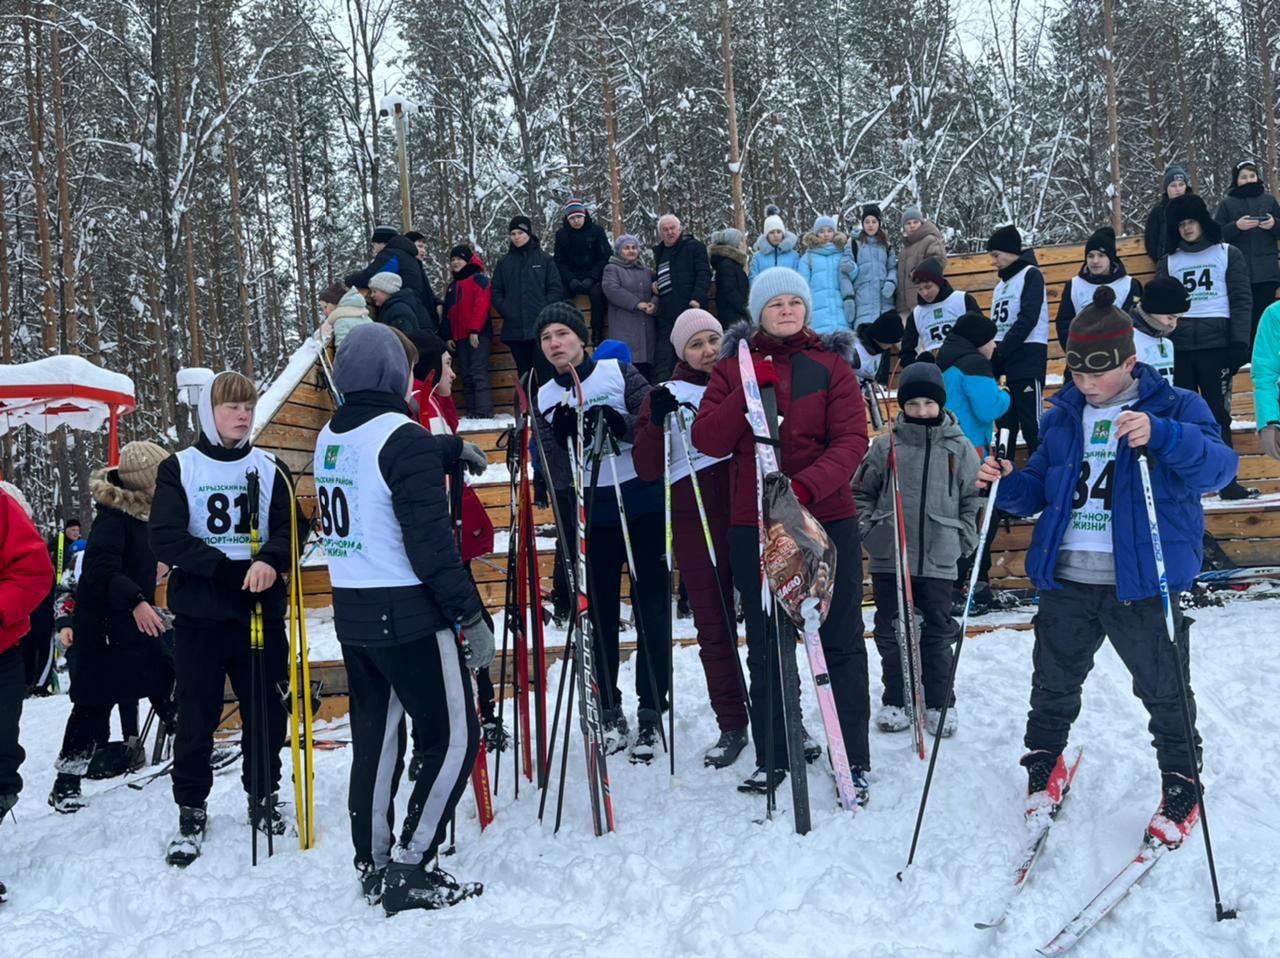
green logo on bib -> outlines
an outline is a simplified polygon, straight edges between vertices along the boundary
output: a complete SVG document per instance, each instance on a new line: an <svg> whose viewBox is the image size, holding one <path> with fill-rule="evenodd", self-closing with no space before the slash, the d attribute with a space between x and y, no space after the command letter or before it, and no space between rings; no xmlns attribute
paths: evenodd
<svg viewBox="0 0 1280 958"><path fill-rule="evenodd" d="M341 447L338 445L328 445L325 450L324 465L324 470L331 470L336 468Z"/></svg>
<svg viewBox="0 0 1280 958"><path fill-rule="evenodd" d="M1111 426L1111 420L1100 420L1095 425L1091 440L1091 445L1107 445Z"/></svg>

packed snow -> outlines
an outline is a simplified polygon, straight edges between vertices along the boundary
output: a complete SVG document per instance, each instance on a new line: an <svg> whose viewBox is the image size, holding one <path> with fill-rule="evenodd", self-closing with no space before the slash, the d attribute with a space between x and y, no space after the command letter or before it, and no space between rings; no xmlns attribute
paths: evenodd
<svg viewBox="0 0 1280 958"><path fill-rule="evenodd" d="M734 785L752 769L749 749L732 770L705 770L701 753L717 737L695 648L676 651L676 775L669 776L664 754L648 768L613 756L610 769L618 832L593 838L575 719L562 829L553 835L554 798L540 826L535 789L522 779L519 801L513 800L510 752L503 754L495 823L481 835L469 790L459 807L456 854L441 860L459 879L485 881L485 895L447 911L406 913L389 920L362 902L352 868L345 805L350 749L317 752L317 848L306 853L285 842L274 857L253 869L238 767L215 777L204 856L184 872L163 865L164 846L177 819L165 779L136 792L115 782L85 782L90 807L66 818L46 806L53 758L69 706L65 696L27 701L23 725L26 788L15 819L0 826L0 874L10 886L10 902L0 907L0 955L135 956L302 954L349 955L582 955L617 951L661 955L1027 956L1046 941L1134 851L1158 798L1159 781L1144 714L1118 657L1105 645L1088 683L1072 742L1084 746L1084 763L1042 860L1001 931L976 930L1002 893L1020 836L1024 772L1018 765L1031 666L1030 633L1002 629L966 641L957 684L960 732L943 746L916 864L897 880L905 862L926 765L912 756L906 735L872 732L872 804L855 816L839 811L825 760L809 769L814 831L802 838L792 832L789 785L781 789L776 817L763 822L763 801L738 794ZM1193 670L1205 747L1208 813L1226 905L1239 908L1239 920L1216 924L1200 832L1166 860L1076 948L1081 958L1275 955L1280 934L1274 883L1280 840L1274 812L1275 728L1271 706L1280 696L1280 668L1272 640L1280 602L1239 601L1194 613ZM822 733L810 682L803 689L810 731ZM629 712L634 710L632 665L625 663L622 681ZM324 739L346 739L342 722L316 733ZM873 702L881 690L873 651Z"/></svg>

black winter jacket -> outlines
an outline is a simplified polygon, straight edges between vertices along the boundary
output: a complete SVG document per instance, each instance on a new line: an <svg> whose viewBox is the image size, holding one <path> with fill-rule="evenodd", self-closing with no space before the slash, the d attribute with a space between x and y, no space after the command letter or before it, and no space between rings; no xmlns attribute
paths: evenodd
<svg viewBox="0 0 1280 958"><path fill-rule="evenodd" d="M1241 252L1244 256L1252 284L1280 282L1280 264L1277 259L1277 244L1280 240L1280 205L1272 194L1266 192L1261 182L1234 187L1220 202L1213 217L1222 227L1223 239ZM1249 230L1240 230L1236 224L1239 217L1246 216L1272 216L1275 222L1270 230L1259 227Z"/></svg>
<svg viewBox="0 0 1280 958"><path fill-rule="evenodd" d="M377 322L394 327L404 333L431 331L435 329L434 317L429 317L425 306L414 290L403 288L387 298L381 306L377 307L375 318Z"/></svg>
<svg viewBox="0 0 1280 958"><path fill-rule="evenodd" d="M287 599L284 576L291 569L290 544L290 508L297 508L290 491L292 479L287 466L277 458L277 473L273 478L270 510L257 559L270 565L280 576L267 591L256 594L237 588L253 560L233 560L188 532L190 506L182 483L180 461L173 455L159 465L149 527L149 540L156 559L172 567L167 590L168 608L177 615L206 620L227 621L247 624L256 601L260 601L265 617L280 618L286 614ZM203 434L196 443L201 452L220 461L235 461L247 456L252 447L230 449L212 444ZM299 509L298 516L300 544L308 522Z"/></svg>
<svg viewBox="0 0 1280 958"><path fill-rule="evenodd" d="M90 479L90 490L97 508L77 586L74 624L76 675L70 692L73 703L101 707L145 697L167 697L174 670L160 640L138 630L131 611L141 602L154 603L156 580L156 558L148 540L148 521L151 499L143 492L123 489L115 470L95 472Z"/></svg>
<svg viewBox="0 0 1280 958"><path fill-rule="evenodd" d="M491 301L503 319L501 338L507 342L528 341L534 339L537 316L543 307L564 297L559 269L552 258L542 250L538 238L532 236L523 248L509 247L508 253L499 259L492 272Z"/></svg>
<svg viewBox="0 0 1280 958"><path fill-rule="evenodd" d="M913 317L913 313L909 313L904 325L903 338L900 351L900 362L903 367L917 360L920 353L919 348L919 332L916 327ZM966 312L982 312L981 308L975 298L966 291L963 298ZM945 280L933 302L941 301L952 295L955 291L950 282ZM917 295L917 305L927 305L919 295Z"/></svg>
<svg viewBox="0 0 1280 958"><path fill-rule="evenodd" d="M659 296L659 316L668 329L678 315L688 308L691 300L697 301L704 309L708 301L711 278L711 270L706 247L700 242L683 233L675 244L669 247L660 242L653 248L655 268L660 289ZM668 264L670 287L666 292L662 290L663 264Z"/></svg>
<svg viewBox="0 0 1280 958"><path fill-rule="evenodd" d="M404 400L385 392L359 391L347 393L329 425L335 433L347 432L384 413L395 412L405 414L406 422L387 439L378 458L378 467L392 495L392 506L403 536L405 554L421 585L377 588L333 588L335 626L340 643L365 647L395 645L430 638L440 630L474 619L483 609L482 601L459 555L450 520L444 480L459 458L463 441L455 436L434 436L413 419Z"/></svg>
<svg viewBox="0 0 1280 958"><path fill-rule="evenodd" d="M414 243L402 235L394 236L364 269L347 275L343 280L348 287L367 288L370 280L375 273L386 271L400 275L404 288L413 290L421 299L425 300L424 289L427 285L421 264L417 257L417 249Z"/></svg>
<svg viewBox="0 0 1280 958"><path fill-rule="evenodd" d="M1024 283L1016 321L998 344L991 362L998 375L1003 375L1007 382L1036 379L1043 381L1047 364L1047 344L1026 342L1027 338L1039 322L1041 305L1046 294L1043 273L1037 268L1036 272L1028 275ZM1029 266L1039 266L1033 249L1023 250L1019 260L999 272L1000 279L1007 281Z"/></svg>
<svg viewBox="0 0 1280 958"><path fill-rule="evenodd" d="M1064 285L1055 322L1057 337L1061 346L1065 349L1070 325L1076 314L1076 309L1071 296L1071 288L1074 280L1068 280ZM1110 272L1101 276L1096 276L1089 272L1087 265L1082 265L1078 275L1087 282L1095 286L1105 285L1116 281L1127 275L1126 269L1120 261L1112 261ZM1115 304L1127 314L1140 301L1142 286L1138 279L1132 279L1129 293L1123 302Z"/></svg>
<svg viewBox="0 0 1280 958"><path fill-rule="evenodd" d="M1225 348L1233 344L1247 345L1251 338L1251 315L1252 293L1248 271L1244 256L1237 247L1228 245L1227 285L1229 316L1213 317L1183 318L1168 338L1174 344L1175 352ZM1197 251L1222 240L1211 234L1195 244L1180 243L1179 248L1191 251ZM1160 259L1156 275L1160 277L1168 276L1168 256Z"/></svg>
<svg viewBox="0 0 1280 958"><path fill-rule="evenodd" d="M717 316L724 329L742 320L750 322L750 314L748 310L749 284L746 269L747 255L734 247L713 244L708 251L715 282L715 299Z"/></svg>
<svg viewBox="0 0 1280 958"><path fill-rule="evenodd" d="M554 259L559 271L565 298L589 291L574 288L575 282L585 282L589 285L601 282L603 270L613 252L604 229L592 220L590 214L586 214L584 224L580 229L574 229L565 217L555 235Z"/></svg>

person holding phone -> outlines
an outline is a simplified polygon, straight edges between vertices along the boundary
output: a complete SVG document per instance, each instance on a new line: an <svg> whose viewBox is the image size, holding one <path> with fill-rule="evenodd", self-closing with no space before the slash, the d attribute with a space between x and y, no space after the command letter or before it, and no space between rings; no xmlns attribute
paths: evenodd
<svg viewBox="0 0 1280 958"><path fill-rule="evenodd" d="M1274 195L1266 191L1256 161L1245 159L1235 165L1232 187L1218 205L1213 219L1222 226L1223 239L1242 253L1247 265L1252 293L1250 345L1255 338L1260 318L1264 310L1276 300L1276 292L1280 284L1280 265L1277 261L1277 244L1280 240L1280 207Z"/></svg>

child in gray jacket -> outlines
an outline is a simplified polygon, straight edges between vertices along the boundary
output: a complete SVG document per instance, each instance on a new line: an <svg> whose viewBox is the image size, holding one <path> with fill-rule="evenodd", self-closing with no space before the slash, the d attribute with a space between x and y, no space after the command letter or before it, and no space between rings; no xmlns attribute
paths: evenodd
<svg viewBox="0 0 1280 958"><path fill-rule="evenodd" d="M952 413L945 409L946 393L941 373L934 363L918 361L904 369L896 396L902 410L892 425L916 618L924 620L921 635L921 667L928 733L936 734L959 625L952 615L952 590L961 558L974 552L978 544L976 517L983 499L975 484L980 460ZM895 505L889 475L890 436L884 434L875 439L852 481L860 534L869 556L875 606L874 638L881 657L884 690L876 724L883 732L902 731L910 726L896 629L899 605L895 567ZM943 729L944 738L955 733L958 715L952 706Z"/></svg>

